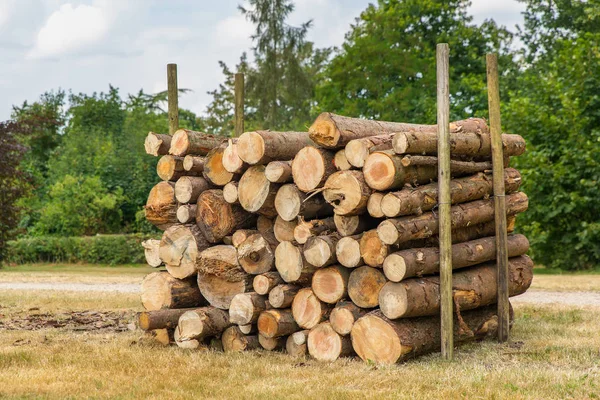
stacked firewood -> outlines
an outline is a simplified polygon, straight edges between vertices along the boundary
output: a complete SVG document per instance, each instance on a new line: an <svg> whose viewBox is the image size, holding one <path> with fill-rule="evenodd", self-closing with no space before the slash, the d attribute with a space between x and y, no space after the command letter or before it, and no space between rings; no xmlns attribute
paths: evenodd
<svg viewBox="0 0 600 400"><path fill-rule="evenodd" d="M149 265L167 269L150 274L142 283L142 303L146 310L139 317L139 325L165 343L173 342L183 348L204 348L219 343L226 352L255 349L279 350L327 361L355 354L365 360L390 363L440 349L438 232L437 135L437 126L364 120L323 113L306 132L248 131L238 138L224 139L180 128L173 136L150 133L145 142L147 153L160 157L157 169L162 181L151 190L146 207L147 220L164 231L162 239L144 243ZM489 128L481 118L451 122L451 200L453 281L456 344L496 334L496 253ZM525 152L525 141L518 135L504 134L506 204L509 234L514 230L515 216L528 208L527 196L518 190L522 180L518 171L509 167L509 159ZM532 262L525 254L530 244L522 234L508 235L510 296L526 292L532 281Z"/></svg>

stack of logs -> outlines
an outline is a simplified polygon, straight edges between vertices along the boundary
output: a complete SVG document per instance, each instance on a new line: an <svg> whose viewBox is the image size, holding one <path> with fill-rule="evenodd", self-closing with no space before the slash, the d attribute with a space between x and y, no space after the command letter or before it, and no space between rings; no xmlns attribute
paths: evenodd
<svg viewBox="0 0 600 400"><path fill-rule="evenodd" d="M162 239L145 242L148 264L167 269L150 274L142 283L142 302L146 311L139 315L139 325L161 341L187 348L221 347L226 351L283 349L295 356L309 354L316 359L328 361L355 354L364 360L391 363L440 349L439 309L440 305L437 197L437 126L364 120L323 113L306 132L248 131L238 138L226 139L184 129L178 130L173 136L149 133L145 145L148 153L160 157L156 171L162 180L151 191L145 208L147 220L164 231ZM496 253L489 128L481 118L451 122L451 198L453 285L455 312L455 344L496 335ZM518 190L522 180L518 171L509 167L509 158L524 153L526 144L520 135L504 134L506 204L509 234L514 230L515 216L528 208L527 196ZM510 234L508 238L510 296L526 292L532 281L532 262L525 254L530 244L522 234Z"/></svg>

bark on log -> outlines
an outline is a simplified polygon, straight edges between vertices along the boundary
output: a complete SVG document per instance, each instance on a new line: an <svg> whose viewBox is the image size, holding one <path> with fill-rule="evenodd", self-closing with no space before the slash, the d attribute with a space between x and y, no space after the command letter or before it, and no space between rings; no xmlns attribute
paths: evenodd
<svg viewBox="0 0 600 400"><path fill-rule="evenodd" d="M291 161L272 161L267 164L265 168L265 175L268 180L273 183L278 183L282 184L285 183L292 182L293 179L292 174Z"/></svg>
<svg viewBox="0 0 600 400"><path fill-rule="evenodd" d="M291 311L293 315L293 318L301 328L307 329L311 329L321 322L328 318L331 308L330 306L322 302L316 297L311 288L304 288L297 293L292 304Z"/></svg>
<svg viewBox="0 0 600 400"><path fill-rule="evenodd" d="M229 312L229 318L231 323L239 325L246 325L256 323L261 312L265 311L269 307L265 296L259 294L254 292L250 292L246 293L240 293L234 296L230 303Z"/></svg>
<svg viewBox="0 0 600 400"><path fill-rule="evenodd" d="M196 203L199 196L203 191L210 189L211 186L208 181L201 177L182 176L182 177L178 179L175 185L175 195L177 200L181 203Z"/></svg>
<svg viewBox="0 0 600 400"><path fill-rule="evenodd" d="M439 249L435 247L423 247L404 250L388 255L383 264L384 271L386 278L393 282L399 282L407 278L431 275L439 272ZM495 237L485 237L483 238L452 245L452 269L459 269L496 259L496 246ZM525 254L529 248L529 243L525 235L508 235L507 246L508 257L516 257Z"/></svg>
<svg viewBox="0 0 600 400"><path fill-rule="evenodd" d="M336 245L336 256L339 263L344 266L348 268L355 268L365 264L361 256L360 243L362 235L350 236L344 237L339 240Z"/></svg>
<svg viewBox="0 0 600 400"><path fill-rule="evenodd" d="M201 342L206 338L220 335L227 327L231 326L229 319L228 313L215 307L204 307L192 311L188 311L182 315L179 319L178 325L176 329L177 344L184 348L188 347L186 342Z"/></svg>
<svg viewBox="0 0 600 400"><path fill-rule="evenodd" d="M251 236L258 233L258 231L257 230L249 229L241 229L236 231L235 231L232 236L232 244L236 249L247 239Z"/></svg>
<svg viewBox="0 0 600 400"><path fill-rule="evenodd" d="M370 216L377 218L382 218L385 216L382 210L382 200L386 193L377 192L373 192L370 196L367 203L367 210Z"/></svg>
<svg viewBox="0 0 600 400"><path fill-rule="evenodd" d="M325 322L319 324L309 331L307 342L309 354L318 361L328 362L332 362L341 357L349 356L354 353L350 337L340 335L334 330L329 322Z"/></svg>
<svg viewBox="0 0 600 400"><path fill-rule="evenodd" d="M241 174L247 169L248 165L242 160L240 158L237 151L237 144L233 139L229 139L228 143L224 150L223 155L222 163L225 170L231 173L236 174Z"/></svg>
<svg viewBox="0 0 600 400"><path fill-rule="evenodd" d="M195 220L196 216L197 208L196 204L184 204L179 206L177 210L177 218L180 223L185 224L195 224Z"/></svg>
<svg viewBox="0 0 600 400"><path fill-rule="evenodd" d="M492 169L492 165L491 161L467 161L450 159L450 164L452 177L458 176L462 176L490 170ZM437 167L438 163L437 157L429 156L408 155L401 158L401 162L404 167ZM505 167L507 167L509 163L508 157L505 161Z"/></svg>
<svg viewBox="0 0 600 400"><path fill-rule="evenodd" d="M165 155L160 158L157 164L157 174L162 180L167 181L177 181L181 177L187 175L191 175L195 174L184 170L183 165L183 158L169 155Z"/></svg>
<svg viewBox="0 0 600 400"><path fill-rule="evenodd" d="M275 258L275 262L276 268L284 282L303 284L311 281L315 268L307 262L300 248L294 245L290 242L282 242L276 247Z"/></svg>
<svg viewBox="0 0 600 400"><path fill-rule="evenodd" d="M274 308L288 308L290 307L295 296L301 287L297 285L291 284L281 284L274 287L269 293L268 299L270 305Z"/></svg>
<svg viewBox="0 0 600 400"><path fill-rule="evenodd" d="M359 215L345 216L337 214L334 214L334 221L336 228L337 232L343 237L356 235L361 233L369 229L376 228L379 222L379 221L370 217L366 215Z"/></svg>
<svg viewBox="0 0 600 400"><path fill-rule="evenodd" d="M440 280L438 276L408 279L399 283L393 282L386 283L381 290L379 296L380 308L384 315L391 319L433 315L438 315L440 307ZM455 308L459 311L482 307L497 302L497 267L495 262L489 262L453 274L452 286ZM515 296L523 293L530 287L533 276L533 263L529 257L525 255L509 259L509 296Z"/></svg>
<svg viewBox="0 0 600 400"><path fill-rule="evenodd" d="M357 306L350 301L340 301L331 312L329 320L334 331L343 336L349 335L354 324L357 320L368 312L368 311Z"/></svg>
<svg viewBox="0 0 600 400"><path fill-rule="evenodd" d="M223 188L223 196L226 202L227 202L231 204L239 204L238 182L228 182Z"/></svg>
<svg viewBox="0 0 600 400"><path fill-rule="evenodd" d="M349 163L356 168L360 168L364 167L365 162L370 153L377 151L387 150L392 149L392 143L393 139L396 134L385 134L383 135L373 136L352 140L346 145L345 150L346 157Z"/></svg>
<svg viewBox="0 0 600 400"><path fill-rule="evenodd" d="M391 364L409 359L416 356L438 351L441 347L440 321L438 316L404 319L392 321L386 318L378 309L362 317L354 324L351 334L353 348L360 358L366 361L381 364ZM455 314L454 323L454 343L457 344L496 336L498 323L496 306L486 307L461 313L461 320Z"/></svg>
<svg viewBox="0 0 600 400"><path fill-rule="evenodd" d="M270 233L273 231L274 223L274 219L268 218L263 215L259 215L256 221L256 228L259 232L260 233Z"/></svg>
<svg viewBox="0 0 600 400"><path fill-rule="evenodd" d="M184 156L189 154L194 155L206 155L214 148L222 144L223 138L185 129L179 129L174 134L171 140L169 154L177 156Z"/></svg>
<svg viewBox="0 0 600 400"><path fill-rule="evenodd" d="M141 287L141 299L143 307L147 310L151 311L169 308L183 308L198 307L207 303L202 296L196 283L193 279L180 280L173 277L166 271L161 271L152 273L146 276L142 282Z"/></svg>
<svg viewBox="0 0 600 400"><path fill-rule="evenodd" d="M308 192L321 187L325 182L328 177L336 171L334 163L334 155L330 151L310 146L306 146L297 153L292 162L292 172L294 182L301 191Z"/></svg>
<svg viewBox="0 0 600 400"><path fill-rule="evenodd" d="M144 249L145 258L149 266L155 268L161 266L163 263L159 255L159 250L160 240L154 239L149 239L141 243Z"/></svg>
<svg viewBox="0 0 600 400"><path fill-rule="evenodd" d="M352 270L348 282L348 294L353 303L362 308L372 308L379 305L379 293L381 289L385 284L386 280L382 272L378 269L366 266L365 266Z"/></svg>
<svg viewBox="0 0 600 400"><path fill-rule="evenodd" d="M197 270L197 263L201 252L210 246L196 225L174 225L164 232L159 245L159 255L165 264L168 272L173 276L179 279L183 279L196 274Z"/></svg>
<svg viewBox="0 0 600 400"><path fill-rule="evenodd" d="M318 269L313 276L311 288L316 297L322 301L329 304L335 304L343 298L347 296L348 283L350 272L348 269L339 265L335 265L327 268Z"/></svg>
<svg viewBox="0 0 600 400"><path fill-rule="evenodd" d="M280 337L268 338L264 336L259 333L258 337L260 345L264 349L268 351L277 351L285 348L286 341L287 337Z"/></svg>
<svg viewBox="0 0 600 400"><path fill-rule="evenodd" d="M411 240L430 237L437 234L439 226L438 221L438 214L431 212L427 212L420 216L409 216L385 220L377 228L378 234L381 240L388 245L405 242ZM453 229L466 227L492 221L494 218L494 203L492 199L472 201L468 203L455 205L451 207L451 221ZM526 195L521 192L506 195L506 205L507 215L513 215L525 211L528 206L528 200Z"/></svg>
<svg viewBox="0 0 600 400"><path fill-rule="evenodd" d="M422 184L431 182L437 178L437 167L429 165L405 166L402 163L402 157L397 155L390 151L379 151L370 154L365 163L363 170L364 178L367 185L375 190L383 191L400 188L407 184Z"/></svg>
<svg viewBox="0 0 600 400"><path fill-rule="evenodd" d="M150 131L146 137L144 145L146 153L150 155L157 156L167 155L169 153L169 149L171 145L171 141L172 137L166 134L158 134Z"/></svg>
<svg viewBox="0 0 600 400"><path fill-rule="evenodd" d="M264 273L275 269L275 250L278 244L273 234L265 234L257 233L250 236L242 243L237 247L238 262L247 273L255 275Z"/></svg>
<svg viewBox="0 0 600 400"><path fill-rule="evenodd" d="M204 171L205 157L202 157L190 155L185 155L183 162L183 167L185 171L192 172L200 174Z"/></svg>
<svg viewBox="0 0 600 400"><path fill-rule="evenodd" d="M175 196L174 183L170 182L160 182L152 188L148 197L145 208L145 216L148 222L154 225L159 229L164 230L177 223L177 216L176 216L178 205Z"/></svg>
<svg viewBox="0 0 600 400"><path fill-rule="evenodd" d="M281 337L289 335L299 330L298 324L297 324L292 315L292 311L289 309L270 309L261 313L258 319L258 329L260 334L267 338Z"/></svg>
<svg viewBox="0 0 600 400"><path fill-rule="evenodd" d="M256 131L254 132L244 132L237 140L238 154L241 159L251 165L258 164L266 164L272 161L283 160L291 160L303 147L313 145L307 132L285 132L263 131Z"/></svg>
<svg viewBox="0 0 600 400"><path fill-rule="evenodd" d="M242 333L239 327L235 326L231 326L224 331L221 338L224 352L240 352L258 349L260 346L257 335L246 335Z"/></svg>
<svg viewBox="0 0 600 400"><path fill-rule="evenodd" d="M183 309L166 309L150 311L145 311L138 314L138 325L142 330L149 331L159 329L172 329L176 328L180 316L185 312L193 310L193 308L185 308Z"/></svg>
<svg viewBox="0 0 600 400"><path fill-rule="evenodd" d="M198 263L198 285L202 294L212 306L222 309L228 309L234 296L238 294L247 292L251 286L251 278L239 265L237 259L237 251L233 246L225 245L217 245L204 250L200 255L200 259Z"/></svg>
<svg viewBox="0 0 600 400"><path fill-rule="evenodd" d="M333 264L337 261L336 254L336 244L341 237L336 233L328 235L312 236L307 239L303 249L305 258L308 263L318 268L327 266Z"/></svg>
<svg viewBox="0 0 600 400"><path fill-rule="evenodd" d="M380 240L376 229L373 229L364 233L361 238L359 243L360 249L360 255L364 263L372 267L381 267L389 252L389 246L384 243Z"/></svg>
<svg viewBox="0 0 600 400"><path fill-rule="evenodd" d="M279 242L288 241L294 241L294 231L297 225L297 218L292 221L286 221L279 216L277 216L274 223L273 228L273 232L276 238Z"/></svg>
<svg viewBox="0 0 600 400"><path fill-rule="evenodd" d="M203 174L204 178L208 180L211 183L217 186L223 186L233 180L237 180L239 175L228 172L223 165L223 154L227 144L223 144L213 149L206 155L205 160Z"/></svg>
<svg viewBox="0 0 600 400"><path fill-rule="evenodd" d="M341 149L336 152L334 156L334 165L337 171L343 171L352 169L352 165L349 163L345 153L345 149Z"/></svg>
<svg viewBox="0 0 600 400"><path fill-rule="evenodd" d="M280 185L269 182L265 177L265 165L256 165L247 169L241 178L238 185L238 198L241 205L245 210L254 213L258 213L269 218L273 218L278 215L275 206L275 198Z"/></svg>
<svg viewBox="0 0 600 400"><path fill-rule="evenodd" d="M235 230L250 227L256 223L256 216L249 213L240 206L236 204L230 204L225 201L222 191L217 189L212 189L203 192L198 199L197 206L196 223L208 241L212 243L218 243L226 236L234 232Z"/></svg>
<svg viewBox="0 0 600 400"><path fill-rule="evenodd" d="M368 199L372 192L371 188L367 184L364 176L361 171L351 170L346 171L340 171L330 176L325 183L323 194L326 201L333 206L335 214L346 216L363 214L366 210Z"/></svg>
<svg viewBox="0 0 600 400"><path fill-rule="evenodd" d="M262 295L266 295L276 286L284 282L278 272L272 271L259 275L255 276L253 280L253 288L255 292Z"/></svg>
<svg viewBox="0 0 600 400"><path fill-rule="evenodd" d="M414 188L406 188L396 192L392 192L385 195L381 202L381 208L383 213L389 218L406 215L417 214L430 210L436 206L438 201L438 183L432 183ZM492 178L491 174L479 173L475 175L451 180L450 186L451 198L452 204L458 204L489 197L493 194L492 182ZM522 181L520 173L515 169L507 167L504 171L506 193L511 193L517 191Z"/></svg>
<svg viewBox="0 0 600 400"><path fill-rule="evenodd" d="M305 357L308 351L307 346L307 341L309 330L302 330L289 335L286 341L286 352L293 357Z"/></svg>
<svg viewBox="0 0 600 400"><path fill-rule="evenodd" d="M322 219L317 219L309 221L300 220L294 230L294 239L300 244L305 244L309 238L320 235L325 235L330 233L335 232L335 223L333 217Z"/></svg>
<svg viewBox="0 0 600 400"><path fill-rule="evenodd" d="M299 215L304 219L312 219L329 216L333 214L333 209L320 194L315 194L310 196L298 189L296 185L292 184L287 184L280 187L275 198L275 208L279 216L286 221L294 221Z"/></svg>

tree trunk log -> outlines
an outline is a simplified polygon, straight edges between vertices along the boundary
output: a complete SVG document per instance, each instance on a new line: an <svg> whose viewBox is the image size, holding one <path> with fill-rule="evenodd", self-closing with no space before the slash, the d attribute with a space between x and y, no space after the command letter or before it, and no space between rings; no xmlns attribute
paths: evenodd
<svg viewBox="0 0 600 400"><path fill-rule="evenodd" d="M231 173L236 174L241 174L248 168L248 164L244 163L244 161L240 158L238 154L236 140L234 139L229 139L227 145L224 150L223 155L222 163L225 170Z"/></svg>
<svg viewBox="0 0 600 400"><path fill-rule="evenodd" d="M196 216L197 208L196 204L184 204L179 206L177 210L177 218L180 223L185 224L195 224L195 220Z"/></svg>
<svg viewBox="0 0 600 400"><path fill-rule="evenodd" d="M235 230L250 227L256 223L256 216L249 213L240 206L235 204L230 204L225 201L222 191L217 189L212 189L203 192L198 199L197 206L196 223L208 241L212 243L218 243L226 236L234 232Z"/></svg>
<svg viewBox="0 0 600 400"><path fill-rule="evenodd" d="M314 145L307 132L284 132L262 131L256 131L254 132L245 132L239 138L237 143L238 147L238 154L241 159L251 165L258 164L266 164L272 161L289 160L293 158L300 150L306 146Z"/></svg>
<svg viewBox="0 0 600 400"><path fill-rule="evenodd" d="M350 170L353 166L349 163L345 153L345 149L341 149L336 152L334 156L334 165L336 169L336 170L341 171Z"/></svg>
<svg viewBox="0 0 600 400"><path fill-rule="evenodd" d="M360 358L366 361L381 364L393 364L420 355L440 351L441 345L440 321L438 316L417 318L403 319L393 321L386 318L378 309L362 317L354 324L351 334L353 348ZM498 323L496 305L461 313L461 320L455 314L454 323L454 343L457 344L496 336Z"/></svg>
<svg viewBox="0 0 600 400"><path fill-rule="evenodd" d="M439 272L439 250L436 246L403 250L389 255L384 262L383 267L386 278L393 282L399 282L406 278L430 275ZM492 236L452 245L452 269L459 269L496 259L496 246L495 237ZM508 235L507 247L508 257L516 257L525 254L529 248L529 243L525 235Z"/></svg>
<svg viewBox="0 0 600 400"><path fill-rule="evenodd" d="M238 327L243 334L248 335L253 333L257 333L257 329L256 324L248 324L246 325L238 325Z"/></svg>
<svg viewBox="0 0 600 400"><path fill-rule="evenodd" d="M205 157L202 157L190 155L185 155L183 162L183 167L185 171L192 172L200 174L204 171Z"/></svg>
<svg viewBox="0 0 600 400"><path fill-rule="evenodd" d="M299 215L304 219L312 219L320 217L325 217L333 214L333 209L320 194L315 194L310 196L302 192L293 184L287 184L280 187L275 198L275 207L278 214L284 221L294 221Z"/></svg>
<svg viewBox="0 0 600 400"><path fill-rule="evenodd" d="M263 234L257 233L250 236L242 243L237 247L238 262L247 273L255 275L261 274L275 269L275 250L278 244L273 234Z"/></svg>
<svg viewBox="0 0 600 400"><path fill-rule="evenodd" d="M438 213L428 212L420 216L409 216L392 219L387 219L380 224L377 229L380 239L387 244L393 244L405 242L411 240L425 238L432 236L438 233ZM466 227L483 223L494 220L494 203L492 199L474 201L467 203L455 205L451 207L451 221L453 229ZM525 211L528 206L528 200L526 195L521 192L506 195L506 207L508 215L513 215Z"/></svg>
<svg viewBox="0 0 600 400"><path fill-rule="evenodd" d="M490 170L492 169L492 165L491 161L467 161L450 159L450 164L452 177L468 175ZM404 167L437 167L438 163L437 157L431 156L408 155L401 158L401 162ZM505 161L505 167L507 167L509 163L508 157Z"/></svg>
<svg viewBox="0 0 600 400"><path fill-rule="evenodd" d="M309 354L318 361L328 362L332 362L341 357L349 356L354 353L350 337L340 335L334 330L329 322L323 322L310 330L307 341L308 349Z"/></svg>
<svg viewBox="0 0 600 400"><path fill-rule="evenodd" d="M166 271L162 271L149 274L144 279L141 285L141 298L142 304L146 310L151 311L169 308L174 309L196 307L206 304L205 300L202 296L196 283L193 279L180 280L173 277Z"/></svg>
<svg viewBox="0 0 600 400"><path fill-rule="evenodd" d="M227 183L223 188L223 196L226 202L230 203L231 204L239 204L239 199L238 182L232 182L234 181Z"/></svg>
<svg viewBox="0 0 600 400"><path fill-rule="evenodd" d="M265 217L264 215L259 215L256 221L256 228L259 232L260 233L272 233L274 225L274 219Z"/></svg>
<svg viewBox="0 0 600 400"><path fill-rule="evenodd" d="M326 201L333 206L335 214L344 216L359 215L366 211L368 200L372 192L371 188L367 184L364 176L361 171L351 170L338 172L330 176L325 183L323 194Z"/></svg>
<svg viewBox="0 0 600 400"><path fill-rule="evenodd" d="M333 329L342 336L349 335L354 324L357 320L368 312L368 310L362 309L350 301L340 301L331 312L329 320Z"/></svg>
<svg viewBox="0 0 600 400"><path fill-rule="evenodd" d="M223 138L185 129L179 129L174 134L172 138L170 147L169 154L177 156L184 156L189 154L194 155L206 155L214 148L222 144Z"/></svg>
<svg viewBox="0 0 600 400"><path fill-rule="evenodd" d="M289 309L270 309L261 313L258 319L258 329L260 334L267 338L281 337L289 335L299 330L298 326L292 315L292 311Z"/></svg>
<svg viewBox="0 0 600 400"><path fill-rule="evenodd" d="M339 265L335 265L327 268L318 269L313 276L311 288L316 297L322 301L329 304L334 304L347 296L348 283L350 272L348 269Z"/></svg>
<svg viewBox="0 0 600 400"><path fill-rule="evenodd" d="M168 346L175 343L174 334L174 329L168 329L157 329L146 332L146 337L150 338L153 342L157 343L162 346Z"/></svg>
<svg viewBox="0 0 600 400"><path fill-rule="evenodd" d="M326 150L310 146L306 146L297 153L292 162L292 172L294 182L301 191L308 192L321 187L328 177L336 171L334 163L334 154Z"/></svg>
<svg viewBox="0 0 600 400"><path fill-rule="evenodd" d="M247 239L251 236L255 234L259 234L257 230L249 229L241 229L236 231L235 231L232 236L232 244L236 249Z"/></svg>
<svg viewBox="0 0 600 400"><path fill-rule="evenodd" d="M371 152L386 150L392 149L392 143L393 139L396 134L383 134L385 135L372 136L349 141L345 148L346 157L349 163L356 168L360 168L364 167L365 162Z"/></svg>
<svg viewBox="0 0 600 400"><path fill-rule="evenodd" d="M235 326L231 326L224 331L221 338L222 340L224 352L240 352L258 349L260 346L257 335L246 335L242 333L239 327Z"/></svg>
<svg viewBox="0 0 600 400"><path fill-rule="evenodd" d="M386 193L377 192L373 192L370 196L367 203L367 210L370 216L374 218L382 218L385 216L382 210L382 200Z"/></svg>
<svg viewBox="0 0 600 400"><path fill-rule="evenodd" d="M146 153L150 155L157 156L161 156L169 154L169 149L171 145L171 141L172 137L166 134L158 134L150 131L146 137L144 145Z"/></svg>
<svg viewBox="0 0 600 400"><path fill-rule="evenodd" d="M383 191L400 188L407 184L422 184L431 182L437 178L437 167L428 165L412 165L405 167L402 163L402 157L397 155L390 151L379 151L370 154L365 163L363 170L364 178L367 185L375 190Z"/></svg>
<svg viewBox="0 0 600 400"><path fill-rule="evenodd" d="M279 216L277 216L274 223L273 230L275 237L279 242L288 241L294 241L294 231L297 225L297 219L290 221L286 221Z"/></svg>
<svg viewBox="0 0 600 400"><path fill-rule="evenodd" d="M336 245L340 237L336 232L332 234L328 235L313 236L309 237L303 249L305 258L308 263L318 268L327 266L333 264L337 261L336 254Z"/></svg>
<svg viewBox="0 0 600 400"><path fill-rule="evenodd" d="M280 337L268 338L260 334L258 336L259 342L262 348L268 351L277 351L285 348L286 341L287 337Z"/></svg>
<svg viewBox="0 0 600 400"><path fill-rule="evenodd" d="M274 308L288 308L290 307L295 296L301 287L297 285L291 284L281 284L274 287L269 293L269 304Z"/></svg>
<svg viewBox="0 0 600 400"><path fill-rule="evenodd" d="M147 331L159 329L172 329L176 328L180 316L185 312L193 310L193 308L185 308L183 309L166 309L150 311L145 311L138 314L138 326L143 330Z"/></svg>
<svg viewBox="0 0 600 400"><path fill-rule="evenodd" d="M300 220L294 230L294 239L300 244L305 244L309 238L320 235L325 235L330 233L335 232L335 223L333 217L323 219L319 220L317 219L309 221Z"/></svg>
<svg viewBox="0 0 600 400"><path fill-rule="evenodd" d="M167 181L177 181L181 177L188 175L193 175L196 173L189 172L184 170L183 165L183 158L169 155L165 155L160 158L157 164L157 174L162 180Z"/></svg>
<svg viewBox="0 0 600 400"><path fill-rule="evenodd" d="M300 248L294 245L290 242L282 242L276 247L275 258L275 265L281 277L285 282L303 284L311 281L315 268L307 262Z"/></svg>
<svg viewBox="0 0 600 400"><path fill-rule="evenodd" d="M275 271L271 271L260 275L255 276L253 280L253 288L255 292L262 295L266 295L276 286L284 282L279 273Z"/></svg>
<svg viewBox="0 0 600 400"><path fill-rule="evenodd" d="M145 216L148 222L154 225L159 229L164 230L177 223L177 216L176 216L178 205L175 196L174 183L170 182L160 182L151 189L145 208Z"/></svg>
<svg viewBox="0 0 600 400"><path fill-rule="evenodd" d="M227 145L223 144L213 149L206 155L205 160L203 174L204 178L214 185L219 186L223 186L228 183L239 178L239 174L234 174L226 170L223 165L223 157L224 151Z"/></svg>
<svg viewBox="0 0 600 400"><path fill-rule="evenodd" d="M291 161L272 161L267 164L265 168L265 175L268 181L274 183L278 183L282 184L287 183L293 181L291 163Z"/></svg>
<svg viewBox="0 0 600 400"><path fill-rule="evenodd" d="M380 240L376 229L374 229L364 233L360 240L360 254L365 264L374 267L381 267L389 252L389 246L385 244Z"/></svg>
<svg viewBox="0 0 600 400"><path fill-rule="evenodd" d="M192 341L196 341L200 342L209 337L220 335L227 327L231 326L229 319L228 313L215 307L205 307L189 311L180 316L176 330L177 336L177 344L182 343L184 348L187 347L185 342Z"/></svg>
<svg viewBox="0 0 600 400"><path fill-rule="evenodd" d="M369 229L376 228L380 221L374 219L366 215L361 215L343 216L338 214L334 214L334 223L336 227L337 232L343 237L349 236L353 236L361 233Z"/></svg>
<svg viewBox="0 0 600 400"><path fill-rule="evenodd" d="M344 266L348 268L355 268L364 265L364 262L361 255L360 245L360 241L362 234L359 235L343 237L337 242L336 247L336 256L339 263Z"/></svg>
<svg viewBox="0 0 600 400"><path fill-rule="evenodd" d="M159 246L159 256L164 261L167 270L170 274L179 279L183 279L196 274L197 270L197 265L201 252L210 246L196 225L175 225L168 229L164 232Z"/></svg>
<svg viewBox="0 0 600 400"><path fill-rule="evenodd" d="M181 203L196 203L199 196L203 191L210 189L211 186L208 181L201 177L182 176L182 177L178 179L175 185L175 195L177 200Z"/></svg>
<svg viewBox="0 0 600 400"><path fill-rule="evenodd" d="M239 201L243 208L248 211L254 213L258 213L269 218L273 218L278 215L275 206L275 198L280 186L270 182L266 179L264 165L256 165L251 167L244 173L239 182L238 187L238 195Z"/></svg>
<svg viewBox="0 0 600 400"><path fill-rule="evenodd" d="M386 282L385 277L381 271L375 268L365 266L352 270L348 282L348 294L353 303L362 308L372 308L379 305L379 292Z"/></svg>
<svg viewBox="0 0 600 400"><path fill-rule="evenodd" d="M307 341L309 330L302 330L289 335L286 341L286 352L293 357L305 357L308 351L307 346Z"/></svg>
<svg viewBox="0 0 600 400"><path fill-rule="evenodd" d="M159 250L160 240L154 239L149 239L141 243L144 248L145 259L150 267L156 268L162 265L163 263L159 255Z"/></svg>
<svg viewBox="0 0 600 400"><path fill-rule="evenodd" d="M265 296L259 294L254 292L249 292L247 293L241 293L234 296L229 307L229 318L231 323L239 325L246 325L256 323L261 312L265 311L269 307Z"/></svg>
<svg viewBox="0 0 600 400"><path fill-rule="evenodd" d="M291 310L293 315L293 318L301 328L307 329L311 329L321 322L328 318L331 307L328 305L320 301L315 295L311 288L304 288L297 293L292 304Z"/></svg>

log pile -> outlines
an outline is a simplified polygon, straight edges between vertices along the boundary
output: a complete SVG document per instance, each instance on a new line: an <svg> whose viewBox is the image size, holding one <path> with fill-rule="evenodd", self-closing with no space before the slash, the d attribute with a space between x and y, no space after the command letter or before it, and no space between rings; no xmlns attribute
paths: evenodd
<svg viewBox="0 0 600 400"><path fill-rule="evenodd" d="M161 239L143 243L149 265L163 268L143 279L141 300L146 310L139 315L139 326L163 342L194 349L221 348L226 352L258 349L286 351L293 356L309 356L326 362L355 354L363 359L390 364L440 349L439 314L440 301L438 232L437 139L437 126L363 120L326 113L319 116L307 132L256 131L243 133L238 139L224 139L181 128L172 136L149 133L145 145L147 153L160 157L157 172L162 181L151 190L146 207L146 219L164 232ZM489 128L484 120L475 118L451 123L452 174L451 197L456 343L482 339L496 333L496 253ZM516 215L528 209L527 195L518 191L522 180L518 170L509 167L510 158L524 153L526 144L521 136L504 134L503 141L506 160L504 171L508 222L509 288L511 297L525 292L532 282L532 262L525 254L530 246L525 236L512 233Z"/></svg>

